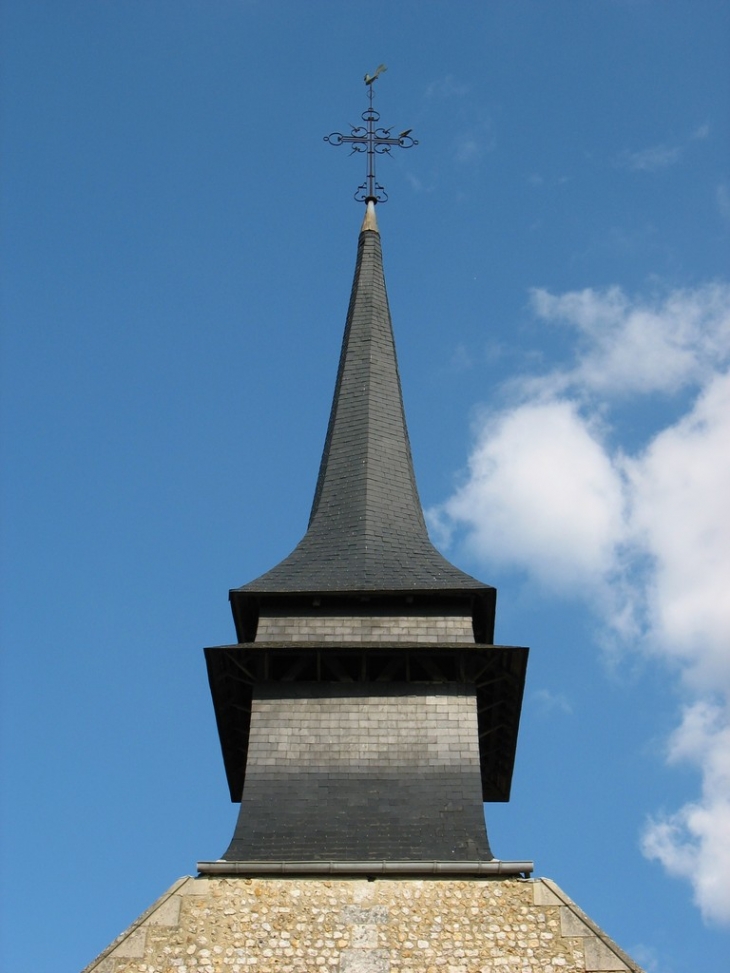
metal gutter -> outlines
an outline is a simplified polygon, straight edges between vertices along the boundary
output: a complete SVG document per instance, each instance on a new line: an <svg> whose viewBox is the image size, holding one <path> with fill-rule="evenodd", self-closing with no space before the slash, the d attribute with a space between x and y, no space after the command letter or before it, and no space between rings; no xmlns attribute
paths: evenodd
<svg viewBox="0 0 730 973"><path fill-rule="evenodd" d="M350 876L363 875L367 876L386 875L418 876L423 875L464 876L487 875L515 875L527 877L534 871L534 861L504 861L495 859L490 861L466 861L462 862L442 861L235 861L218 860L197 862L198 874L255 876L262 875L335 875Z"/></svg>

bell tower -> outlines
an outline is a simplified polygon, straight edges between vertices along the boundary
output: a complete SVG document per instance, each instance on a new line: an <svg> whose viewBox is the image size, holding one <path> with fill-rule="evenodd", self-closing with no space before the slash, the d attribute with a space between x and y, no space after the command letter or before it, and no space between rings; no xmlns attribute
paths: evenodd
<svg viewBox="0 0 730 973"><path fill-rule="evenodd" d="M219 862L199 862L200 873L338 872L431 874L530 873L531 862L498 862L491 852L484 823L483 802L509 800L528 649L494 645L495 590L453 566L430 543L418 494L404 412L376 211L386 194L374 175L376 155L417 144L408 131L395 138L379 126L372 96L377 74L366 78L370 106L350 135L332 134L326 140L367 154L367 177L356 193L365 210L331 413L307 532L291 554L264 575L229 592L238 644L206 649L208 672L231 798L242 804L233 839Z"/></svg>

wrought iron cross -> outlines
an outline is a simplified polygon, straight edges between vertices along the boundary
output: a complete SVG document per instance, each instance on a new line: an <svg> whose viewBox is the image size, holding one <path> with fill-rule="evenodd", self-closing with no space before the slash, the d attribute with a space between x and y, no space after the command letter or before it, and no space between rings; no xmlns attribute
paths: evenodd
<svg viewBox="0 0 730 973"><path fill-rule="evenodd" d="M376 179L376 155L389 154L393 146L409 148L419 144L410 134L412 130L408 129L395 136L391 136L392 127L387 129L377 126L381 116L373 107L373 84L387 68L381 63L373 75L366 74L364 80L368 91L369 107L361 116L366 125L362 126L351 126L351 132L348 136L335 132L323 137L325 141L336 146L347 143L352 146L350 154L366 152L367 156L367 169L366 180L359 186L354 195L357 201L385 202L389 198L384 188Z"/></svg>

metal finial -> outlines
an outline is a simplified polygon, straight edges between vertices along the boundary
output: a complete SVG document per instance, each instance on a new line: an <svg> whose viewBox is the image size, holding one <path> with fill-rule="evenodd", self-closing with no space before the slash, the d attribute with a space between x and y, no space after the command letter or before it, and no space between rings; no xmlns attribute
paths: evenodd
<svg viewBox="0 0 730 973"><path fill-rule="evenodd" d="M366 180L359 186L354 195L355 200L362 202L385 202L389 198L383 186L377 182L375 172L375 154L390 154L392 146L409 148L419 144L417 140L411 137L411 129L407 129L394 138L390 134L392 128L375 127L381 116L373 107L374 82L388 68L382 63L372 75L365 74L364 81L368 91L369 107L361 116L366 126L351 126L351 132L348 136L335 132L323 137L325 141L336 146L346 143L351 145L351 154L365 152L367 156L367 169Z"/></svg>

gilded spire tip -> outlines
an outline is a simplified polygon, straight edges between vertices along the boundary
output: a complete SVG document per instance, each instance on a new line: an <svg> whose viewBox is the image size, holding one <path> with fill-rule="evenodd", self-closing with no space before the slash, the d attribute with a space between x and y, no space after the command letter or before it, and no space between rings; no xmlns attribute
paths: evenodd
<svg viewBox="0 0 730 973"><path fill-rule="evenodd" d="M360 232L369 231L379 232L375 211L375 200L369 199L366 204L366 210Z"/></svg>

